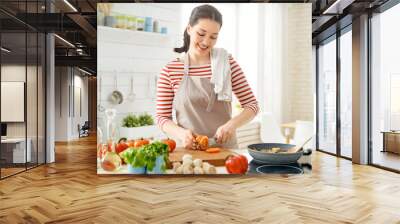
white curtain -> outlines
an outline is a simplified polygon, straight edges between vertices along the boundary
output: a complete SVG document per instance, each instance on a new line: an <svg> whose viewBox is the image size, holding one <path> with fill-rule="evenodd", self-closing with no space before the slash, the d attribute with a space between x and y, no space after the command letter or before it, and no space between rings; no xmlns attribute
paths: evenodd
<svg viewBox="0 0 400 224"><path fill-rule="evenodd" d="M286 43L285 37L286 27L285 25L286 21L285 14L287 9L285 4L265 4L260 10L260 20L263 21L261 29L263 30L263 37L262 41L264 46L261 53L264 57L260 57L261 61L259 62L262 67L259 77L259 86L260 92L259 96L260 106L263 112L267 114L272 114L278 124L282 123L282 116L283 94L284 86L282 86L284 75L286 68L284 62Z"/></svg>

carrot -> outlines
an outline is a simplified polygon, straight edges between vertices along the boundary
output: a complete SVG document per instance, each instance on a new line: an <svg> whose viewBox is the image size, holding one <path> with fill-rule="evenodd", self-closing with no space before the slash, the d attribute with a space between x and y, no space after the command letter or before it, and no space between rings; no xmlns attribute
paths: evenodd
<svg viewBox="0 0 400 224"><path fill-rule="evenodd" d="M221 149L219 148L210 148L206 149L206 152L211 153L217 153L221 151Z"/></svg>

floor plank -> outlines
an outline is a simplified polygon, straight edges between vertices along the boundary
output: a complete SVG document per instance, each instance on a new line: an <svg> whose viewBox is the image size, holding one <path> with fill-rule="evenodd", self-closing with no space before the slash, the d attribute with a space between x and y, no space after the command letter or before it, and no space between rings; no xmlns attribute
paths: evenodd
<svg viewBox="0 0 400 224"><path fill-rule="evenodd" d="M295 176L273 175L254 177L153 177L117 176L96 176L96 138L90 137L66 144L56 144L56 163L39 167L0 181L0 223L400 223L400 179L400 175L369 166L353 165L350 161L341 159L318 152L313 154L313 174Z"/></svg>

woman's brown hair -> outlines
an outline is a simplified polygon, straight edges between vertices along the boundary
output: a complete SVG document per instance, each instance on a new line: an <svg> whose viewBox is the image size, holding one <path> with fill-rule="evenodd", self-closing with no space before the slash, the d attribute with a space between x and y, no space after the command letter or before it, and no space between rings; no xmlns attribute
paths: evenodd
<svg viewBox="0 0 400 224"><path fill-rule="evenodd" d="M209 19L214 21L218 23L222 26L222 16L220 12L214 7L210 5L202 5L197 7L192 10L191 15L189 19L189 26L193 26L197 24L199 19ZM178 53L187 52L189 48L190 41L190 37L187 32L187 31L186 27L184 31L183 42L184 42L183 46L178 48L174 48L174 51Z"/></svg>

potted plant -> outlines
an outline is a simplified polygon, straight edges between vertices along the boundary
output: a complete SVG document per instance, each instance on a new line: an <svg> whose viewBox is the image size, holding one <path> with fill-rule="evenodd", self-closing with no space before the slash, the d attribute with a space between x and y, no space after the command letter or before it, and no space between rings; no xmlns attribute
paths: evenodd
<svg viewBox="0 0 400 224"><path fill-rule="evenodd" d="M144 150L141 148L138 149L134 148L130 148L127 150L123 151L120 155L123 159L127 165L128 172L132 174L145 174L146 172L146 166L144 158Z"/></svg>
<svg viewBox="0 0 400 224"><path fill-rule="evenodd" d="M130 148L126 150L120 154L126 163L127 164L128 172L132 174L145 174L143 173L152 174L163 174L166 170L166 166L168 158L168 145L164 143L160 142L155 142L143 146L139 148Z"/></svg>
<svg viewBox="0 0 400 224"><path fill-rule="evenodd" d="M159 131L156 125L154 125L154 121L151 115L145 113L141 115L137 116L132 114L128 114L127 116L123 118L122 122L122 126L120 129L120 137L124 137L130 139L151 138L153 138L159 134Z"/></svg>
<svg viewBox="0 0 400 224"><path fill-rule="evenodd" d="M146 173L149 174L161 174L165 173L166 169L166 165L168 160L169 151L169 147L167 144L160 142L157 141L143 147L146 152L145 151L147 165L146 166Z"/></svg>

